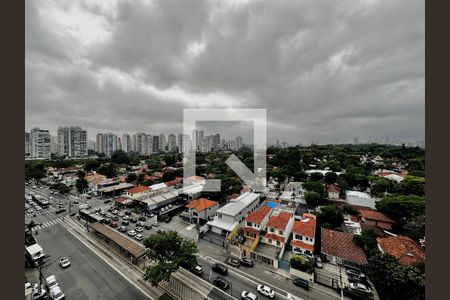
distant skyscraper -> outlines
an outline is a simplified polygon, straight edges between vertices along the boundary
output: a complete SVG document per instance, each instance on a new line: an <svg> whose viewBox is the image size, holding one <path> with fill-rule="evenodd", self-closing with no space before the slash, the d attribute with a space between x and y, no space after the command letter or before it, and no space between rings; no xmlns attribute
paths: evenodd
<svg viewBox="0 0 450 300"><path fill-rule="evenodd" d="M141 155L143 155L148 154L147 141L148 139L146 134L141 132L139 133L137 133L133 134L132 139L132 151L139 153Z"/></svg>
<svg viewBox="0 0 450 300"><path fill-rule="evenodd" d="M32 157L39 158L50 158L50 137L51 137L48 130L44 130L37 128L33 128L30 132L30 154Z"/></svg>
<svg viewBox="0 0 450 300"><path fill-rule="evenodd" d="M166 138L164 134L160 134L159 139L159 150L163 152L167 151L166 150Z"/></svg>
<svg viewBox="0 0 450 300"><path fill-rule="evenodd" d="M168 151L171 152L176 152L178 151L176 137L174 134L169 134L168 137Z"/></svg>
<svg viewBox="0 0 450 300"><path fill-rule="evenodd" d="M153 144L153 136L149 134L147 135L146 136L146 149L145 154L151 154L155 152L155 150Z"/></svg>
<svg viewBox="0 0 450 300"><path fill-rule="evenodd" d="M65 155L69 156L70 132L69 127L65 126L59 126L57 130L57 135L58 151L58 155L62 155L61 156Z"/></svg>
<svg viewBox="0 0 450 300"><path fill-rule="evenodd" d="M242 147L243 140L241 136L237 136L239 137L236 137L236 150L240 150Z"/></svg>
<svg viewBox="0 0 450 300"><path fill-rule="evenodd" d="M154 152L156 152L160 151L160 137L155 135L154 137L153 135L153 148Z"/></svg>
<svg viewBox="0 0 450 300"><path fill-rule="evenodd" d="M69 144L69 157L86 157L87 155L87 131L78 126L70 126L69 131L69 135L70 139Z"/></svg>
<svg viewBox="0 0 450 300"><path fill-rule="evenodd" d="M131 152L131 138L129 134L125 133L122 136L122 150L127 153Z"/></svg>
<svg viewBox="0 0 450 300"><path fill-rule="evenodd" d="M216 134L215 134L213 138L213 142L212 149L215 150L219 150L220 148L220 143L221 139L220 138L220 134L218 133Z"/></svg>
<svg viewBox="0 0 450 300"><path fill-rule="evenodd" d="M58 149L59 151L58 147L57 136L51 136L50 139L50 153L53 154L58 154Z"/></svg>
<svg viewBox="0 0 450 300"><path fill-rule="evenodd" d="M25 154L30 154L30 133L26 132L25 133Z"/></svg>
<svg viewBox="0 0 450 300"><path fill-rule="evenodd" d="M353 140L353 144L357 145L360 144L359 139L355 137Z"/></svg>
<svg viewBox="0 0 450 300"><path fill-rule="evenodd" d="M87 143L87 148L88 152L89 150L96 151L96 142L91 140L88 140Z"/></svg>
<svg viewBox="0 0 450 300"><path fill-rule="evenodd" d="M99 133L98 135L97 133L96 144L96 149L98 153L103 153L107 156L109 156L115 151L119 149L118 144L119 144L118 140L118 136L112 133Z"/></svg>

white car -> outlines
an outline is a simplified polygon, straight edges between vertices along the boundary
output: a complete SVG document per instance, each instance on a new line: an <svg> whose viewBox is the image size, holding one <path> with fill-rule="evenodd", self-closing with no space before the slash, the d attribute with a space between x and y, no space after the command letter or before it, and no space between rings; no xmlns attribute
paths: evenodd
<svg viewBox="0 0 450 300"><path fill-rule="evenodd" d="M265 296L269 297L273 299L275 297L275 293L270 287L262 285L258 285L257 290L260 293Z"/></svg>
<svg viewBox="0 0 450 300"><path fill-rule="evenodd" d="M135 234L135 239L139 241L142 240L143 240L143 235L141 234L137 234L136 236Z"/></svg>
<svg viewBox="0 0 450 300"><path fill-rule="evenodd" d="M51 275L46 278L46 284L49 289L53 289L51 288L58 286L58 283L56 279L55 275Z"/></svg>
<svg viewBox="0 0 450 300"><path fill-rule="evenodd" d="M130 230L129 232L128 230L128 235L133 236L137 235L136 234L135 230Z"/></svg>
<svg viewBox="0 0 450 300"><path fill-rule="evenodd" d="M350 289L357 290L361 292L368 293L366 294L370 294L372 293L371 289L363 284L359 283L350 283Z"/></svg>
<svg viewBox="0 0 450 300"><path fill-rule="evenodd" d="M243 291L241 294L241 299L244 300L256 300L258 299L256 295L252 293L247 291Z"/></svg>
<svg viewBox="0 0 450 300"><path fill-rule="evenodd" d="M60 260L60 264L62 268L64 268L69 267L71 263L70 262L68 258L66 257L62 257Z"/></svg>
<svg viewBox="0 0 450 300"><path fill-rule="evenodd" d="M61 290L59 286L56 286L51 289L50 290L50 297L55 300L61 300L65 298L65 296L63 292Z"/></svg>
<svg viewBox="0 0 450 300"><path fill-rule="evenodd" d="M137 232L143 232L143 227L139 227L141 226L135 228L136 233Z"/></svg>

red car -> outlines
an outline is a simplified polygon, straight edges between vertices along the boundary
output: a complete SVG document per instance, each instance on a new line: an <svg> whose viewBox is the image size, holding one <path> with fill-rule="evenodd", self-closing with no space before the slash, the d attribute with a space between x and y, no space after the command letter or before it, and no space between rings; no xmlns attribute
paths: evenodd
<svg viewBox="0 0 450 300"><path fill-rule="evenodd" d="M118 226L117 222L114 222L114 221L110 223L110 226L113 227L117 227Z"/></svg>

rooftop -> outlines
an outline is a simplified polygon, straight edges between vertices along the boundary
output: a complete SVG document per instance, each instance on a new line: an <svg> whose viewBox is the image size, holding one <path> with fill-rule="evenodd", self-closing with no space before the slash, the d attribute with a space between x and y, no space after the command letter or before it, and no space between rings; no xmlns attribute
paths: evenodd
<svg viewBox="0 0 450 300"><path fill-rule="evenodd" d="M337 231L324 228L321 228L321 252L324 254L338 257L344 260L352 262L361 265L367 265L367 259L363 249L356 245L353 240L353 235L348 233L342 232Z"/></svg>
<svg viewBox="0 0 450 300"><path fill-rule="evenodd" d="M316 222L316 218L309 215L304 215L303 219L298 221L298 220L295 221L292 230L292 232L303 236L310 237L315 237Z"/></svg>
<svg viewBox="0 0 450 300"><path fill-rule="evenodd" d="M340 192L340 188L335 184L327 184L326 187L327 192L331 192L338 193Z"/></svg>
<svg viewBox="0 0 450 300"><path fill-rule="evenodd" d="M266 206L262 206L262 207L255 211L251 212L245 220L246 222L250 222L254 224L261 224L261 223L264 219L271 211L272 210L270 207Z"/></svg>
<svg viewBox="0 0 450 300"><path fill-rule="evenodd" d="M411 265L425 261L425 253L423 249L414 241L410 238L405 236L393 236L385 238L378 237L377 241L382 251L396 257L400 264L405 265Z"/></svg>
<svg viewBox="0 0 450 300"><path fill-rule="evenodd" d="M390 223L395 223L395 221L391 219L383 213L377 211L365 210L360 210L361 216L366 219L380 221Z"/></svg>
<svg viewBox="0 0 450 300"><path fill-rule="evenodd" d="M236 221L231 223L226 221L227 220L221 219L216 217L214 220L210 221L207 222L208 225L219 228L225 230L229 232L233 231L239 223L239 222Z"/></svg>
<svg viewBox="0 0 450 300"><path fill-rule="evenodd" d="M149 188L146 186L137 186L127 190L128 193L131 194L139 193L147 191L149 191Z"/></svg>
<svg viewBox="0 0 450 300"><path fill-rule="evenodd" d="M292 216L290 213L285 212L281 212L277 215L271 216L267 224L267 227L270 227L275 228L284 231L289 221Z"/></svg>
<svg viewBox="0 0 450 300"><path fill-rule="evenodd" d="M220 213L227 215L233 216L233 217L237 215L241 212L248 206L256 200L259 199L259 195L255 193L251 193L247 192L243 194L242 194L232 202L227 203L227 204L220 208L217 212Z"/></svg>
<svg viewBox="0 0 450 300"><path fill-rule="evenodd" d="M117 190L127 189L132 187L135 185L128 183L121 183L119 184L102 188L98 189L99 192L111 192Z"/></svg>
<svg viewBox="0 0 450 300"><path fill-rule="evenodd" d="M192 201L188 204L185 206L188 208L192 208L196 210L198 212L200 212L210 207L214 206L218 204L218 202L214 201L204 198L200 198Z"/></svg>

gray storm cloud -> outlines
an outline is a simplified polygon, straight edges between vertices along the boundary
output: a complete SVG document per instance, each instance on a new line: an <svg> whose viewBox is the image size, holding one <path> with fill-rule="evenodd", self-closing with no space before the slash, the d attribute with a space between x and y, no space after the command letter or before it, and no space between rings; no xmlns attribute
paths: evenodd
<svg viewBox="0 0 450 300"><path fill-rule="evenodd" d="M388 137L410 140L424 140L425 79L425 30L424 1L407 0L385 1L181 1L27 1L26 5L26 128L37 126L55 131L58 125L76 124L87 128L91 139L97 131L166 133L181 132L183 107L267 108L269 141L281 140L293 143L351 141L354 137L384 139ZM235 136L236 126L229 126ZM228 129L218 126L225 135Z"/></svg>

